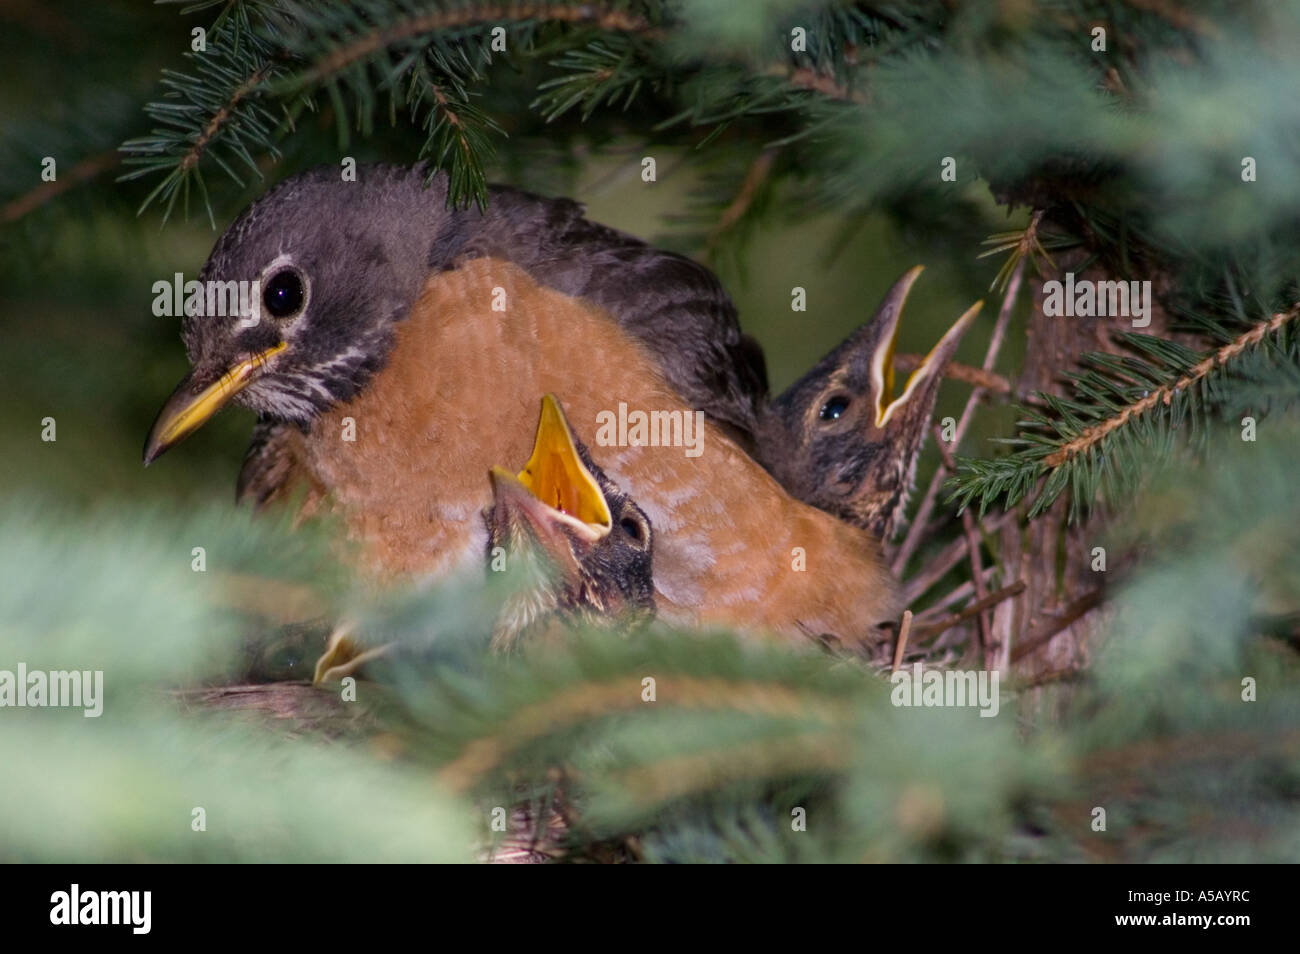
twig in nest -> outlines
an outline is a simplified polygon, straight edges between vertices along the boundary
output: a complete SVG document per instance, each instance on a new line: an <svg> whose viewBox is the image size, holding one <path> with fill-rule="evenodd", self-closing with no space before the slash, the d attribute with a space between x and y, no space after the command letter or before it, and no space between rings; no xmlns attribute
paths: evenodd
<svg viewBox="0 0 1300 954"><path fill-rule="evenodd" d="M902 660L912 625L913 615L910 610L905 610L903 614L893 659L892 672L897 672Z"/></svg>
<svg viewBox="0 0 1300 954"><path fill-rule="evenodd" d="M987 595L984 583L980 539L971 510L966 507L961 516L964 536L967 542L967 551L972 570L972 580L977 601L982 601ZM991 627L987 612L980 612L978 616L978 634L985 658L985 668L989 668L992 661ZM950 451L942 441L940 429L936 426L935 431L936 442L944 467L950 472L956 468Z"/></svg>
<svg viewBox="0 0 1300 954"><path fill-rule="evenodd" d="M916 615L917 625L924 625L932 622L944 616L950 606L969 600L975 595L973 581L966 580L938 599L924 610ZM985 569L984 574L986 587L994 574L999 572L999 567L990 567Z"/></svg>
<svg viewBox="0 0 1300 954"><path fill-rule="evenodd" d="M909 605L926 592L960 562L965 555L969 542L964 536L953 541L918 573L904 583L904 602ZM990 534L998 530L1015 517L1015 511L1007 511L980 525L981 533Z"/></svg>
<svg viewBox="0 0 1300 954"><path fill-rule="evenodd" d="M923 638L931 638L964 621L980 614L1001 602L1017 595L1025 590L1027 584L1022 580L1018 580L971 604L960 611L950 615L933 624L917 628L916 637L919 640Z"/></svg>
<svg viewBox="0 0 1300 954"><path fill-rule="evenodd" d="M1102 588L1096 588L1066 606L1063 610L1051 616L1038 625L1012 652L1011 661L1016 662L1035 651L1050 641L1053 637L1100 604L1102 600Z"/></svg>
<svg viewBox="0 0 1300 954"><path fill-rule="evenodd" d="M893 573L899 577L922 540L941 487L949 473L949 468L942 464L936 470L914 517L908 533L898 551L892 565ZM991 372L1001 348L1024 273L1025 258L1021 258L1009 281L982 366L982 371ZM974 409L985 393L983 387L976 387L972 391L956 427L950 447L953 451L959 446L973 417Z"/></svg>

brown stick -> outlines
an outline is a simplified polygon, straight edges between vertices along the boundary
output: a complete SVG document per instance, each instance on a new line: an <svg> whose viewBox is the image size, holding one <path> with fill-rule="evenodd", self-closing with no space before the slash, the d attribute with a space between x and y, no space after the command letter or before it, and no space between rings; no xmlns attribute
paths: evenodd
<svg viewBox="0 0 1300 954"><path fill-rule="evenodd" d="M772 147L761 151L750 165L735 196L720 216L718 221L708 236L707 245L710 251L714 249L725 232L735 225L750 207L762 184L769 176L779 150Z"/></svg>
<svg viewBox="0 0 1300 954"><path fill-rule="evenodd" d="M1025 620L1027 596L1022 593L1007 605L1001 607L993 614L994 636L998 643L1000 657L996 668L1004 673L1009 671L1016 624ZM1030 576L1029 552L1025 549L1018 521L1002 527L999 557L1006 575L1027 581ZM1021 504L1015 512L1020 515L1025 512L1025 505Z"/></svg>
<svg viewBox="0 0 1300 954"><path fill-rule="evenodd" d="M117 165L119 157L116 151L99 154L82 161L55 181L45 182L7 203L0 212L0 224L8 224L16 221L57 196L79 184L93 179Z"/></svg>
<svg viewBox="0 0 1300 954"><path fill-rule="evenodd" d="M962 513L963 534L967 542L967 553L971 563L973 583L977 602L982 601L987 595L984 583L980 539L976 529L974 517L970 509L966 508ZM987 612L981 612L978 616L978 632L981 646L985 656L985 669L990 668L991 640L991 625ZM935 431L936 444L942 459L943 466L950 472L956 468L950 451L942 440L940 428L936 426Z"/></svg>
<svg viewBox="0 0 1300 954"><path fill-rule="evenodd" d="M970 384L998 394L1010 394L1013 386L1008 379L998 373L951 361L943 372L944 377ZM913 353L897 353L894 358L894 366L897 371L904 374L910 373L920 366L925 356Z"/></svg>
<svg viewBox="0 0 1300 954"><path fill-rule="evenodd" d="M917 574L904 583L904 603L910 604L927 591L961 561L969 544L964 536L951 542ZM1015 516L1014 511L1002 513L981 526L981 533L991 533L997 531Z"/></svg>
<svg viewBox="0 0 1300 954"><path fill-rule="evenodd" d="M1011 584L972 603L958 612L950 615L933 624L917 628L915 635L917 639L930 638L938 635L955 625L980 614L1005 600L1013 597L1024 591L1026 585L1023 580L1017 580Z"/></svg>
<svg viewBox="0 0 1300 954"><path fill-rule="evenodd" d="M893 561L892 568L895 576L900 576L922 539L941 486L948 475L948 468L941 464L933 476L908 532ZM982 366L983 371L991 372L1001 347L1020 286L1027 256L1022 256L1009 281ZM961 417L956 426L951 450L958 448L972 419L975 407L985 393L981 387L975 387L969 396ZM1041 211L1035 213L1026 232L1027 237L1034 233L1042 215Z"/></svg>
<svg viewBox="0 0 1300 954"><path fill-rule="evenodd" d="M969 600L974 597L974 587L972 581L968 580L963 582L941 597L923 611L915 615L918 624L928 624L943 616L950 606ZM998 567L990 567L985 569L986 586L990 577L998 571Z"/></svg>
<svg viewBox="0 0 1300 954"><path fill-rule="evenodd" d="M1011 655L1011 661L1016 662L1045 645L1056 635L1096 607L1102 602L1102 589L1096 588L1071 603L1062 611L1049 617L1037 626L1014 650Z"/></svg>
<svg viewBox="0 0 1300 954"><path fill-rule="evenodd" d="M891 672L897 672L901 663L912 625L913 615L910 610L904 610L894 654Z"/></svg>
<svg viewBox="0 0 1300 954"><path fill-rule="evenodd" d="M402 20L384 29L364 34L339 47L323 57L305 77L309 83L317 82L382 49L419 35L468 25L498 21L546 20L561 22L593 22L603 30L636 33L647 36L659 35L645 19L621 10L600 8L592 4L574 5L547 3L502 3L470 6L451 10L436 10Z"/></svg>

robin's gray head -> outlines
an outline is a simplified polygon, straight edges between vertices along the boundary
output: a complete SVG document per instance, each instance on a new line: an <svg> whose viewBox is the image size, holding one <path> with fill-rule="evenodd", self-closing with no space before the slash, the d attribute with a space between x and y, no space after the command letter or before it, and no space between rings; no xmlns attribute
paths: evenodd
<svg viewBox="0 0 1300 954"><path fill-rule="evenodd" d="M489 537L488 565L519 568L525 577L522 587L506 601L493 643L503 649L557 621L632 628L648 621L655 612L652 563L653 539L649 517L593 461L584 444L574 436L554 395L544 396L533 453L519 474L497 466L489 473L494 498L483 514Z"/></svg>
<svg viewBox="0 0 1300 954"><path fill-rule="evenodd" d="M896 281L873 317L770 404L764 445L778 450L762 462L795 496L885 538L892 534L904 511L922 441L929 426L943 372L982 304L978 303L960 317L911 374L899 395L894 395L894 349L901 315L909 290L922 270L918 265Z"/></svg>
<svg viewBox="0 0 1300 954"><path fill-rule="evenodd" d="M251 408L269 419L306 425L319 411L353 396L385 361L393 343L396 323L409 312L429 273L450 261L473 213L448 213L446 176L439 175L425 188L425 169L369 165L358 170L356 181L343 181L338 167L322 167L284 181L241 214L219 239L199 275L200 295L188 297L182 335L193 368L162 409L144 450L147 463L190 433L230 400Z"/></svg>

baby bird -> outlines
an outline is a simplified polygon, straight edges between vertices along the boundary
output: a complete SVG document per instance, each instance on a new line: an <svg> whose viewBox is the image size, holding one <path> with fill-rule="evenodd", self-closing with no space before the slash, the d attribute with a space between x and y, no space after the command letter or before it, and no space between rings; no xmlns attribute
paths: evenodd
<svg viewBox="0 0 1300 954"><path fill-rule="evenodd" d="M543 399L532 456L519 474L498 466L488 472L493 501L481 512L488 533L487 566L490 571L515 571L518 575L493 628L491 648L506 652L525 643L549 639L578 624L632 631L648 623L655 615L652 560L653 532L649 518L593 461L585 445L573 435L558 400L549 393ZM367 649L355 640L351 623L337 625L316 665L316 684L355 674L365 662L387 653L391 645Z"/></svg>
<svg viewBox="0 0 1300 954"><path fill-rule="evenodd" d="M544 395L532 456L518 474L497 466L489 474L493 498L483 515L488 534L488 564L492 570L522 570L522 586L507 599L492 637L493 648L506 650L574 624L629 630L645 625L655 614L653 574L653 531L647 514L594 463L585 445L575 437L554 394Z"/></svg>
<svg viewBox="0 0 1300 954"><path fill-rule="evenodd" d="M902 521L923 441L929 428L943 373L983 304L977 302L955 322L909 376L900 394L894 396L894 351L901 316L909 291L922 270L920 266L910 269L893 285L873 317L764 408L759 431L759 457L767 468L792 495L865 530L878 539L889 539Z"/></svg>

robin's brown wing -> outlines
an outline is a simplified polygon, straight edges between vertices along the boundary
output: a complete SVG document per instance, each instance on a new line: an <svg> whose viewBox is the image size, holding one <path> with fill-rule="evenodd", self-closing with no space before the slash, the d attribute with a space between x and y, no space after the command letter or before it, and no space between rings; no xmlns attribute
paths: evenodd
<svg viewBox="0 0 1300 954"><path fill-rule="evenodd" d="M735 307L712 271L683 256L654 248L635 237L585 219L583 205L567 199L547 199L508 187L493 187L487 216L466 237L458 257L503 257L525 268L536 281L571 296L584 299L611 313L623 328L649 350L668 382L688 404L724 426L745 445L752 447L761 408L767 399L768 385L762 350L755 340L741 331Z"/></svg>

